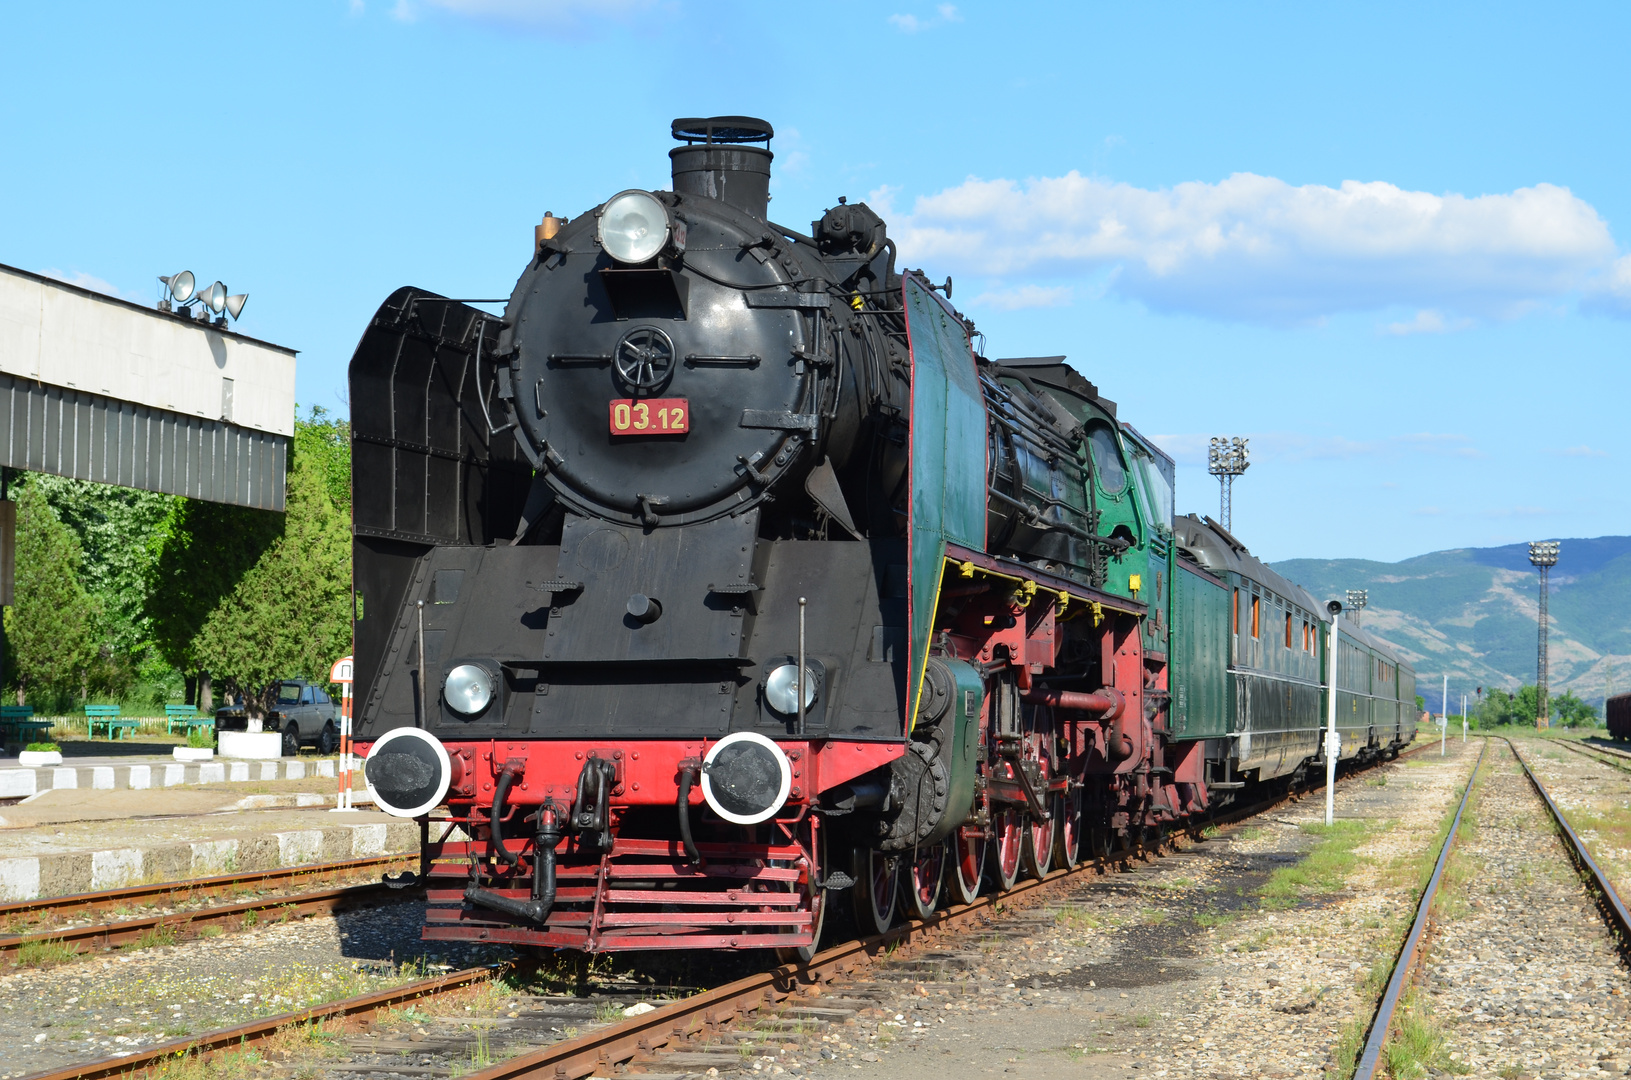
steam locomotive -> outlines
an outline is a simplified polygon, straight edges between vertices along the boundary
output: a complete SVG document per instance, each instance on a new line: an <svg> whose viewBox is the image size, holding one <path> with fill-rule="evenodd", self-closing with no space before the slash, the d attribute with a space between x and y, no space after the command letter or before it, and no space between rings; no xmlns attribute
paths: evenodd
<svg viewBox="0 0 1631 1080"><path fill-rule="evenodd" d="M623 190L575 219L546 215L502 317L417 288L398 289L375 314L349 366L353 441L356 735L372 797L383 810L422 821L428 937L586 950L772 947L810 956L833 901L849 898L862 931L1086 859L1206 814L1250 783L1295 782L1323 760L1330 620L1325 606L1263 565L1213 520L1173 516L1173 463L1061 356L988 360L944 285L904 268L879 214L841 199L803 233L768 220L771 125L749 117L675 120L671 191ZM1336 688L1344 760L1394 754L1413 729L1413 673L1387 644L1343 628Z"/></svg>

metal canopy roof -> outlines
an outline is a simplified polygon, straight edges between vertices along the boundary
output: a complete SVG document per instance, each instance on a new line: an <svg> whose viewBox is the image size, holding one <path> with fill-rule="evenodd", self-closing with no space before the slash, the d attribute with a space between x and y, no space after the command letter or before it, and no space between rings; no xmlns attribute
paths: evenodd
<svg viewBox="0 0 1631 1080"><path fill-rule="evenodd" d="M0 465L244 506L283 510L289 444L293 435L295 351L216 327L0 264Z"/></svg>

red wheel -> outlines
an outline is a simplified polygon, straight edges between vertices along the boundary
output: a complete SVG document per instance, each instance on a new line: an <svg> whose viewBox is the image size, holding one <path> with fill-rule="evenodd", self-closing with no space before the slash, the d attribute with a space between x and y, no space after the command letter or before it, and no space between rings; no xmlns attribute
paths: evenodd
<svg viewBox="0 0 1631 1080"><path fill-rule="evenodd" d="M864 936L880 934L890 929L895 919L898 890L899 858L869 849L856 852L856 883L853 889L857 929Z"/></svg>
<svg viewBox="0 0 1631 1080"><path fill-rule="evenodd" d="M947 843L943 841L917 851L915 858L911 860L906 872L900 875L903 893L906 901L906 913L910 918L924 919L933 914L939 902L946 863Z"/></svg>
<svg viewBox="0 0 1631 1080"><path fill-rule="evenodd" d="M996 872L999 891L1010 890L1018 879L1026 830L1024 826L1025 811L1006 807L994 815L996 850Z"/></svg>
<svg viewBox="0 0 1631 1080"><path fill-rule="evenodd" d="M1080 862L1082 842L1081 832L1082 804L1081 790L1077 788L1067 793L1055 796L1054 813L1056 844L1055 854L1058 864L1067 869L1074 868Z"/></svg>
<svg viewBox="0 0 1631 1080"><path fill-rule="evenodd" d="M1051 867L1055 838L1055 823L1051 813L1039 822L1028 811L1022 811L1025 824L1022 857L1024 868L1027 874L1038 879L1045 877ZM1037 788L1045 788L1051 779L1048 760L1044 757L1038 760L1040 777Z"/></svg>
<svg viewBox="0 0 1631 1080"><path fill-rule="evenodd" d="M987 849L986 841L982 832L973 827L959 827L947 841L950 856L947 877L947 882L953 902L959 904L972 903L979 895L982 881Z"/></svg>

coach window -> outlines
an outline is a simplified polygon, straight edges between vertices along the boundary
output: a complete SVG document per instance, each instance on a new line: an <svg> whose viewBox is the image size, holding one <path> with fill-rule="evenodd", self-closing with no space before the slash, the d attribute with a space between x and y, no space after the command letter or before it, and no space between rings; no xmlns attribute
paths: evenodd
<svg viewBox="0 0 1631 1080"><path fill-rule="evenodd" d="M1239 632L1240 610L1240 592L1237 587L1233 591L1232 620L1232 634L1238 636Z"/></svg>
<svg viewBox="0 0 1631 1080"><path fill-rule="evenodd" d="M1251 636L1254 640L1259 638L1260 597L1254 594L1251 599Z"/></svg>
<svg viewBox="0 0 1631 1080"><path fill-rule="evenodd" d="M1292 649L1293 622L1293 615L1288 611L1285 615L1285 622L1284 645L1287 650Z"/></svg>
<svg viewBox="0 0 1631 1080"><path fill-rule="evenodd" d="M1122 462L1114 434L1109 428L1101 424L1095 424L1089 428L1089 440L1094 468L1100 489L1108 495L1117 495L1125 490L1127 482L1126 472Z"/></svg>

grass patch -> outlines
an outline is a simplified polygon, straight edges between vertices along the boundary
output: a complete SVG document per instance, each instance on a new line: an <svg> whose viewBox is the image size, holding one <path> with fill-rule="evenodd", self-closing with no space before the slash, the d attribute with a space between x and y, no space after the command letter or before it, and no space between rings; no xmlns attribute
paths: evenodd
<svg viewBox="0 0 1631 1080"><path fill-rule="evenodd" d="M1365 821L1339 820L1328 826L1321 824L1306 824L1301 827L1304 831L1321 838L1305 858L1295 866L1277 868L1261 888L1260 894L1268 907L1290 907L1304 891L1329 892L1342 888L1351 872L1361 859L1353 850L1368 837L1371 826Z"/></svg>
<svg viewBox="0 0 1631 1080"><path fill-rule="evenodd" d="M129 944L126 948L138 950L176 944L178 937L178 930L173 924L161 924L144 932L136 941Z"/></svg>
<svg viewBox="0 0 1631 1080"><path fill-rule="evenodd" d="M21 943L18 949L16 962L20 966L41 966L71 961L79 955L77 947L59 939L46 939Z"/></svg>
<svg viewBox="0 0 1631 1080"><path fill-rule="evenodd" d="M1464 1074L1470 1071L1468 1066L1449 1057L1445 1030L1411 992L1404 997L1391 1038L1384 1044L1382 1053L1389 1075L1396 1080L1418 1080L1430 1071Z"/></svg>

